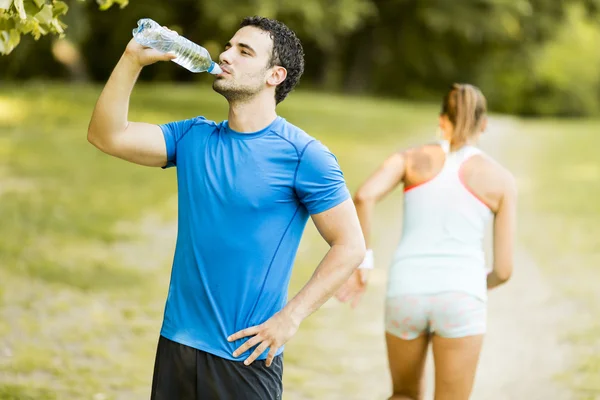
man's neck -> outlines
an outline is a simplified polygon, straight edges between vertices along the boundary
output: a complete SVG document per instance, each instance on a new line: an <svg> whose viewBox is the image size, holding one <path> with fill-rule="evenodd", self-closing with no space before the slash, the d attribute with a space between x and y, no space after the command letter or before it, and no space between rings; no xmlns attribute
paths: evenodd
<svg viewBox="0 0 600 400"><path fill-rule="evenodd" d="M263 129L273 122L277 116L275 108L275 101L264 101L264 99L256 98L246 102L241 102L231 103L229 108L228 123L229 127L236 132L245 133L257 132Z"/></svg>

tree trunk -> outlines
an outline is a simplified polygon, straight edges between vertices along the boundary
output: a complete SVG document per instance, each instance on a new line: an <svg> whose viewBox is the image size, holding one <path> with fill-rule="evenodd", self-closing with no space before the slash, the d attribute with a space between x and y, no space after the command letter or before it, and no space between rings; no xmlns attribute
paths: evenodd
<svg viewBox="0 0 600 400"><path fill-rule="evenodd" d="M341 85L342 67L340 56L340 52L338 48L332 48L330 49L323 49L322 54L319 77L318 79L319 85L322 88L329 91L335 91L339 89Z"/></svg>
<svg viewBox="0 0 600 400"><path fill-rule="evenodd" d="M347 42L349 46L346 51L347 51L348 68L345 75L344 86L344 90L349 93L363 93L369 90L371 86L371 80L375 53L374 30L374 26L367 26L354 34Z"/></svg>

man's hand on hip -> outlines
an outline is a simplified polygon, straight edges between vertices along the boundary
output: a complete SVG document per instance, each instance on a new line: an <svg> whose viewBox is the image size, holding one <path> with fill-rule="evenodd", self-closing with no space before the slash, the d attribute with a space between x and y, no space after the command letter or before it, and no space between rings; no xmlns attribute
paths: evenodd
<svg viewBox="0 0 600 400"><path fill-rule="evenodd" d="M266 361L266 367L270 366L278 349L282 347L297 331L299 327L299 323L293 319L290 315L280 312L274 315L262 324L244 329L227 338L231 342L246 337L251 337L241 346L234 351L233 356L237 357L253 347L257 346L253 353L244 361L244 365L249 365L254 361L268 348L270 348Z"/></svg>

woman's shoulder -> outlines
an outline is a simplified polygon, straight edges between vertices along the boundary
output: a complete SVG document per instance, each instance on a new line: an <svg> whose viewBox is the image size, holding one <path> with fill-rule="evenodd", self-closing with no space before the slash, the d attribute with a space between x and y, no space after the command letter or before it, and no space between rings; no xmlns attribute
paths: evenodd
<svg viewBox="0 0 600 400"><path fill-rule="evenodd" d="M510 191L516 191L516 178L509 168L484 151L480 151L475 155L467 160L467 164L465 167L489 181L494 182L502 188L502 189Z"/></svg>

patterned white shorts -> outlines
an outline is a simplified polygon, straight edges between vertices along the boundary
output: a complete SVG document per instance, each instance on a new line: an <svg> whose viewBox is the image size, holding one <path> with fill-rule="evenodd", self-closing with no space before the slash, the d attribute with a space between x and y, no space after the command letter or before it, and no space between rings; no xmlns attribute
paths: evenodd
<svg viewBox="0 0 600 400"><path fill-rule="evenodd" d="M446 292L438 294L416 295L410 294L387 298L385 318L386 331L402 339L411 340L425 333L433 333L444 338L456 338L484 334L486 330L487 307L484 301L471 295L460 292Z"/></svg>

